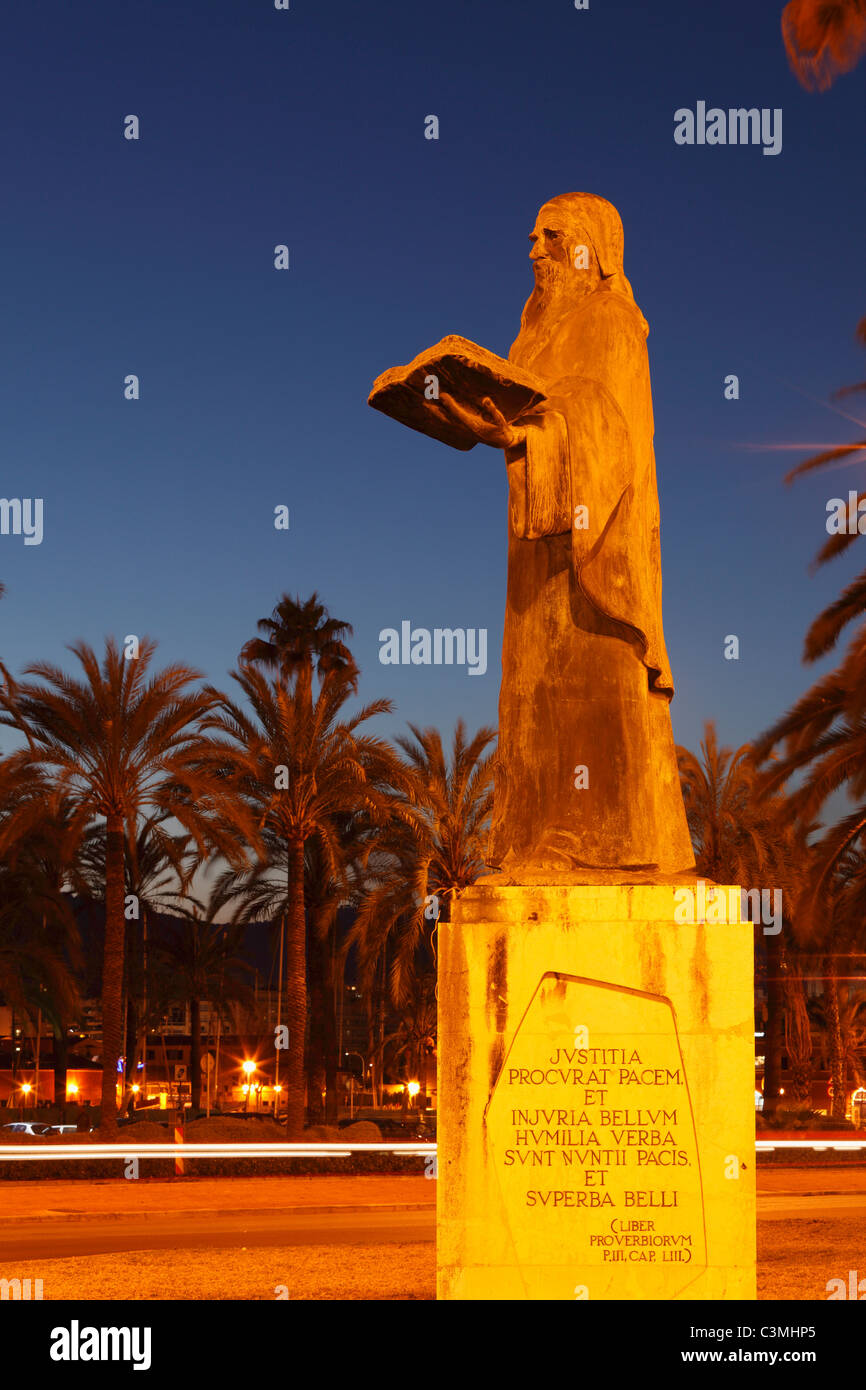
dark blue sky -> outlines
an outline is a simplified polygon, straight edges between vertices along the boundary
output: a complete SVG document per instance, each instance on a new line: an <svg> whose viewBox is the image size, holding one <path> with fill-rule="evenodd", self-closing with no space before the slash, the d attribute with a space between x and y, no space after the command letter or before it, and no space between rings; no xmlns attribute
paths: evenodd
<svg viewBox="0 0 866 1390"><path fill-rule="evenodd" d="M788 69L779 30L780 0L592 2L582 13L567 0L296 1L283 13L266 0L179 0L173 3L46 2L7 12L0 59L3 148L2 494L45 499L45 537L40 547L0 536L0 656L15 670L36 657L66 662L65 642L145 632L159 639L161 660L185 659L218 682L282 591L319 592L334 614L353 623L364 697L392 696L400 723L495 722L505 581L505 470L501 454L481 446L461 455L399 426L365 405L373 377L451 332L507 354L531 283L527 237L540 203L555 193L583 189L611 199L626 224L626 271L650 325L668 643L678 691L673 710L677 740L696 746L705 718L715 718L724 741L743 742L771 722L811 680L799 661L806 624L857 567L853 556L813 578L806 567L824 538L825 501L863 482L857 468L783 488L782 473L804 454L751 451L744 444L846 442L858 429L821 402L864 372L853 329L866 308L863 68L820 97L802 92ZM406 619L418 626L487 627L492 660L483 679L458 668L380 666L377 633ZM757 147L677 147L673 112L697 104L783 108L783 152L770 158ZM142 399L123 401L125 374L140 375ZM273 270L274 244L290 246L291 270ZM723 400L725 374L739 374L741 400ZM123 117L140 116L141 140L123 139ZM273 507L290 507L290 531L273 530ZM728 633L741 638L740 662L722 658ZM439 142L424 140L425 115L440 117Z"/></svg>

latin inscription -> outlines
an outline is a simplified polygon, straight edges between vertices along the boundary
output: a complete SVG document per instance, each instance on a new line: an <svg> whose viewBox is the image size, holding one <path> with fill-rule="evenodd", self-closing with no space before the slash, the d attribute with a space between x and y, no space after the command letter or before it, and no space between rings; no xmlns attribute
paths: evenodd
<svg viewBox="0 0 866 1390"><path fill-rule="evenodd" d="M524 1209L514 1222L532 1246L531 1230L542 1222L544 1248L577 1266L603 1266L617 1284L617 1266L683 1266L705 1262L701 1182L692 1115L673 1014L666 1001L632 991L617 991L584 981L545 977L506 1057L490 1107L493 1154L507 1204ZM604 1045L572 1046L574 1036L588 1018L588 1039Z"/></svg>

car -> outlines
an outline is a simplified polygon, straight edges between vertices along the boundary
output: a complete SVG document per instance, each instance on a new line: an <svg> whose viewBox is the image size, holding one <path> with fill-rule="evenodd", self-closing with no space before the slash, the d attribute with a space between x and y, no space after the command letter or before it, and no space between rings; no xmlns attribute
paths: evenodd
<svg viewBox="0 0 866 1390"><path fill-rule="evenodd" d="M38 1136L45 1133L50 1126L34 1121L21 1121L4 1124L2 1130L16 1134L25 1134L33 1136Z"/></svg>
<svg viewBox="0 0 866 1390"><path fill-rule="evenodd" d="M59 1134L79 1132L77 1124L54 1124L46 1127L43 1133L52 1135Z"/></svg>

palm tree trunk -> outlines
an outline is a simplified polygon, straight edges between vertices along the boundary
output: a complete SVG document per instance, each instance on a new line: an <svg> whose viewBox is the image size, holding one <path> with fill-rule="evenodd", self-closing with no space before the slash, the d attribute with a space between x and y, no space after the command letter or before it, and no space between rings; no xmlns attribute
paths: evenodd
<svg viewBox="0 0 866 1390"><path fill-rule="evenodd" d="M219 1097L220 1073L220 1057L222 1022L222 998L220 997L217 1019L217 1024L215 1048L214 1087L214 1110L221 1111L221 1105Z"/></svg>
<svg viewBox="0 0 866 1390"><path fill-rule="evenodd" d="M67 1087L68 1065L68 1045L65 1028L55 1024L53 1045L54 1061L54 1104L60 1108L59 1123L66 1123Z"/></svg>
<svg viewBox="0 0 866 1390"><path fill-rule="evenodd" d="M327 939L323 942L325 981L323 1008L323 1038L326 1093L326 1124L336 1125L338 1121L338 1069L340 1064L337 1019L337 992L344 990L343 969L337 967L335 956L335 922L332 922Z"/></svg>
<svg viewBox="0 0 866 1390"><path fill-rule="evenodd" d="M324 1049L323 1018L325 1006L325 990L322 943L315 926L311 920L307 935L308 984L309 990L309 1037L305 1060L309 1118L310 1124L321 1124L324 1120L323 1092L326 1088Z"/></svg>
<svg viewBox="0 0 866 1390"><path fill-rule="evenodd" d="M288 843L289 884L288 893L286 972L286 1022L289 1033L286 1082L286 1131L289 1140L302 1138L305 1118L304 1090L305 1084L305 1036L307 1009L305 897L304 870L304 841L300 840Z"/></svg>
<svg viewBox="0 0 866 1390"><path fill-rule="evenodd" d="M825 987L829 1028L830 1062L832 1093L830 1113L834 1119L844 1119L846 1110L845 1071L844 1051L841 1032L838 987L835 959L827 956Z"/></svg>
<svg viewBox="0 0 866 1390"><path fill-rule="evenodd" d="M781 1067L784 1039L785 1001L785 973L786 965L780 934L767 937L767 1020L764 1052L765 1056L763 1090L763 1113L767 1116L774 1115L779 1105L782 1086L782 1071Z"/></svg>
<svg viewBox="0 0 866 1390"><path fill-rule="evenodd" d="M106 1135L116 1132L117 1110L117 1066L121 1051L123 1024L122 1004L124 975L125 920L124 913L124 838L122 822L120 816L109 816L106 829L105 925L102 989L103 1064L100 1133Z"/></svg>
<svg viewBox="0 0 866 1390"><path fill-rule="evenodd" d="M142 1010L142 1023L144 1030L144 1041L142 1047L142 1096L146 1096L147 1070L147 1048L146 1044L148 1017L147 930L147 909L143 904L142 909L142 991L143 995Z"/></svg>
<svg viewBox="0 0 866 1390"><path fill-rule="evenodd" d="M786 981L785 1030L785 1050L789 1060L791 1097L800 1106L811 1108L811 1086L812 1048L811 1029L803 982L802 959L793 954L789 959L788 977Z"/></svg>
<svg viewBox="0 0 866 1390"><path fill-rule="evenodd" d="M191 1018L190 1074L192 1118L195 1118L195 1114L201 1107L201 1080L202 1076L201 1065L202 1054L201 1037L201 1001L198 989L194 989L192 998L190 1002Z"/></svg>
<svg viewBox="0 0 866 1390"><path fill-rule="evenodd" d="M38 1106L38 1104L42 1099L41 1092L40 1071L42 1012L40 1007L37 1013L36 1034L35 1059L35 1073L34 1104Z"/></svg>
<svg viewBox="0 0 866 1390"><path fill-rule="evenodd" d="M381 1109L384 1099L384 1057L385 1035L386 995L387 984L386 979L386 969L387 959L386 950L382 950L381 975L378 983L375 1010L375 1024L374 1047L376 1062L377 1090L376 1105Z"/></svg>

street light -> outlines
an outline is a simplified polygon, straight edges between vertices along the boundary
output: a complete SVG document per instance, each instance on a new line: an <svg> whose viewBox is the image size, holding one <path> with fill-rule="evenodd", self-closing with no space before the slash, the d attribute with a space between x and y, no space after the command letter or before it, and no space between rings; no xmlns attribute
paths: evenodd
<svg viewBox="0 0 866 1390"><path fill-rule="evenodd" d="M248 1111L249 1107L249 1097L252 1086L253 1076L257 1068L255 1060L247 1059L242 1064L242 1070L245 1074L247 1079L247 1085L242 1087L242 1092L245 1096L245 1110Z"/></svg>
<svg viewBox="0 0 866 1390"><path fill-rule="evenodd" d="M356 1051L344 1052L344 1057L357 1056L362 1064L361 1071L362 1091L364 1083L364 1076L366 1068L366 1064L363 1055ZM354 1075L350 1072L350 1118L354 1119Z"/></svg>

